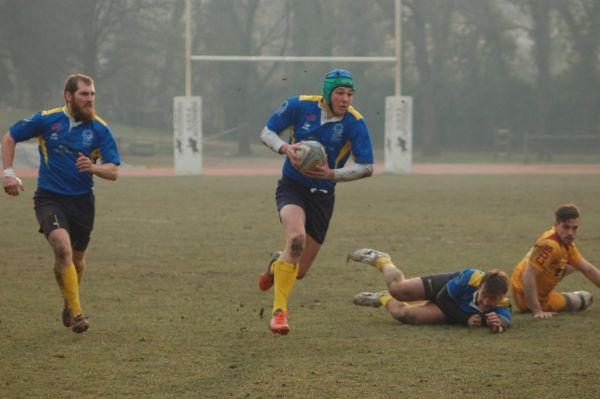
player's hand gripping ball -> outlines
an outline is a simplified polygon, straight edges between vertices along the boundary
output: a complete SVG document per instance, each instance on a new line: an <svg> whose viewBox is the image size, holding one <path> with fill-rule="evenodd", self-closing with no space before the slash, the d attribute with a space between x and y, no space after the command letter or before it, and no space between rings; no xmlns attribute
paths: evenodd
<svg viewBox="0 0 600 399"><path fill-rule="evenodd" d="M299 148L296 150L296 154L299 156L300 160L299 164L297 165L297 169L301 172L311 169L316 166L322 166L325 160L326 154L325 150L322 144L316 141L303 141Z"/></svg>

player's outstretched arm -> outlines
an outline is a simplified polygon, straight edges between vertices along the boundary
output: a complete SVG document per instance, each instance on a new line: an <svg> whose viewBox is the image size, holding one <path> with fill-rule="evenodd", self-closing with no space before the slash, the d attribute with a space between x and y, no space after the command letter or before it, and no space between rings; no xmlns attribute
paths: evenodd
<svg viewBox="0 0 600 399"><path fill-rule="evenodd" d="M581 271L587 279L594 283L598 287L600 287L600 270L592 264L583 258L577 266L577 269Z"/></svg>
<svg viewBox="0 0 600 399"><path fill-rule="evenodd" d="M351 164L342 168L334 169L334 180L338 182L343 182L357 180L362 178L369 177L373 174L374 169L372 164Z"/></svg>
<svg viewBox="0 0 600 399"><path fill-rule="evenodd" d="M529 310L531 311L534 317L543 319L550 318L557 314L556 312L547 312L542 309L537 292L537 288L536 277L542 273L534 269L531 265L527 265L522 277L523 286Z"/></svg>

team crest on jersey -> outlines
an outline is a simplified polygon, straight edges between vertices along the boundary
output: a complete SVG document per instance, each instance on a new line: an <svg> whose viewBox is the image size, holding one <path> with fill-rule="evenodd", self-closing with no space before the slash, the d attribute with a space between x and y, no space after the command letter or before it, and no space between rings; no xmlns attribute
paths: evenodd
<svg viewBox="0 0 600 399"><path fill-rule="evenodd" d="M275 111L277 115L281 116L283 112L287 109L288 105L288 100L284 101L280 107Z"/></svg>
<svg viewBox="0 0 600 399"><path fill-rule="evenodd" d="M342 138L343 131L344 129L343 124L339 123L338 123L333 126L333 130L332 139L331 137L332 142L340 143Z"/></svg>
<svg viewBox="0 0 600 399"><path fill-rule="evenodd" d="M93 140L94 136L93 131L88 129L89 130L84 130L82 134L82 145L87 148L87 147L91 147L93 143Z"/></svg>

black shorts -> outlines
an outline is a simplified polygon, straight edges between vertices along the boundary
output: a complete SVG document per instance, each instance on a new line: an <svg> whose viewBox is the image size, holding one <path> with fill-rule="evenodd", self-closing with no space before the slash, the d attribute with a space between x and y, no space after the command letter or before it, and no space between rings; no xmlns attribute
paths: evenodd
<svg viewBox="0 0 600 399"><path fill-rule="evenodd" d="M93 193L77 196L68 196L62 195L43 189L38 189L34 195L34 207L37 219L40 226L39 232L44 234L47 239L51 231L61 228L65 229L69 232L72 248L78 251L85 251L89 243L91 232L93 229L95 213L95 198Z"/></svg>
<svg viewBox="0 0 600 399"><path fill-rule="evenodd" d="M284 176L279 180L275 194L277 207L278 212L286 205L291 204L300 206L304 211L306 216L305 227L306 233L310 235L318 244L323 244L327 233L329 224L333 214L335 199L335 193L332 191L325 192L309 188L291 179Z"/></svg>
<svg viewBox="0 0 600 399"><path fill-rule="evenodd" d="M447 323L452 324L466 324L470 315L464 312L459 306L450 296L447 289L447 285L448 281L457 276L458 276L459 272L454 272L452 273L445 273L421 277L424 287L426 299L436 304L440 309L444 315Z"/></svg>

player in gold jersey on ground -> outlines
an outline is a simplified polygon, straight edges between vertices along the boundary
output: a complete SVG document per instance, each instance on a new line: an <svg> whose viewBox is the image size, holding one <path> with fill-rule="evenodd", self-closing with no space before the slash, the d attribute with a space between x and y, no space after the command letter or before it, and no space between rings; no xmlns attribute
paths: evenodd
<svg viewBox="0 0 600 399"><path fill-rule="evenodd" d="M512 275L511 283L515 306L522 312L531 312L535 318L549 318L555 316L558 312L583 310L592 304L592 295L586 291L562 292L554 290L558 283L566 276L573 272L578 271L600 288L600 270L581 256L574 242L580 223L580 211L574 204L567 204L559 207L555 212L555 220L553 228L543 233L523 259L516 266Z"/></svg>

